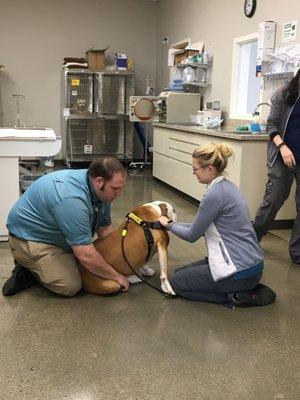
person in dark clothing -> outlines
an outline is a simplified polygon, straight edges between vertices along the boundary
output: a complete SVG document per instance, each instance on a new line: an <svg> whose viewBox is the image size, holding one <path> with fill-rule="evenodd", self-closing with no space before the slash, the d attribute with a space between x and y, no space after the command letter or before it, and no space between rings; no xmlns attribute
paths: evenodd
<svg viewBox="0 0 300 400"><path fill-rule="evenodd" d="M271 107L269 116L267 122L267 132L270 137L268 144L268 179L263 200L256 214L253 224L259 242L268 231L278 212L289 196L293 182L296 181L296 197L295 197L297 213L291 235L289 246L289 250L290 256L294 263L300 264L300 90L300 68L293 79L287 84L278 89L271 98Z"/></svg>

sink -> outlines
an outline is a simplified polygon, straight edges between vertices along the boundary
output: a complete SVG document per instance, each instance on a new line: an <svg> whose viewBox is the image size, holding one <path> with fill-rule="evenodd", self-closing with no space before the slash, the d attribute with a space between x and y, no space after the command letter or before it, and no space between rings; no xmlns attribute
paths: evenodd
<svg viewBox="0 0 300 400"><path fill-rule="evenodd" d="M22 139L29 138L39 138L56 139L56 136L53 129L49 128L41 127L1 127L0 130L0 138L14 138L19 139L24 138Z"/></svg>

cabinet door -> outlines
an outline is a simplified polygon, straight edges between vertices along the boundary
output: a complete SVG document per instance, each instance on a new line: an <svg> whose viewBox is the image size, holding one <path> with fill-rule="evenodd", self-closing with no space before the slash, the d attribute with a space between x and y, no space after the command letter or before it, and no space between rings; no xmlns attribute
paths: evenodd
<svg viewBox="0 0 300 400"><path fill-rule="evenodd" d="M96 80L95 97L95 101L96 113L100 115L124 115L126 110L125 104L126 82L126 76L111 75L103 74L97 74Z"/></svg>
<svg viewBox="0 0 300 400"><path fill-rule="evenodd" d="M93 73L84 73L75 71L73 72L67 72L66 77L66 89L65 108L69 109L70 114L79 114L83 115L88 114L92 114L93 110Z"/></svg>
<svg viewBox="0 0 300 400"><path fill-rule="evenodd" d="M105 155L112 155L118 158L124 158L124 119L102 118L95 118L91 119L70 119L67 123L67 150L69 161L89 161Z"/></svg>

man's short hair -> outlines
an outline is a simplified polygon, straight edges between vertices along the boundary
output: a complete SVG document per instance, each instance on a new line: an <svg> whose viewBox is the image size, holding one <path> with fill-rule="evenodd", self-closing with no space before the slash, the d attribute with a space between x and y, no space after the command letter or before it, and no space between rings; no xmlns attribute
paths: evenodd
<svg viewBox="0 0 300 400"><path fill-rule="evenodd" d="M96 161L92 162L89 167L89 175L93 178L102 177L104 180L108 180L112 179L113 175L116 173L120 173L124 175L125 177L126 173L126 172L123 166L119 160L113 157L106 156L101 158Z"/></svg>

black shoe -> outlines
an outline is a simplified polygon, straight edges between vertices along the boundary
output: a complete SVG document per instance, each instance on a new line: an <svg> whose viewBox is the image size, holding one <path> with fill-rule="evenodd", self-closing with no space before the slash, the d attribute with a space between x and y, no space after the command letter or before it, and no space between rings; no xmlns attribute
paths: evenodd
<svg viewBox="0 0 300 400"><path fill-rule="evenodd" d="M24 267L19 264L18 263L14 269L13 269L11 277L4 283L2 290L2 292L4 296L8 296L13 295L25 289L29 288L34 285L37 281L37 279L28 269Z"/></svg>
<svg viewBox="0 0 300 400"><path fill-rule="evenodd" d="M238 301L239 303L244 304L256 306L263 306L268 305L274 302L276 298L276 294L272 289L267 286L262 284L258 284L256 287L249 291L240 291L234 294L234 299Z"/></svg>

